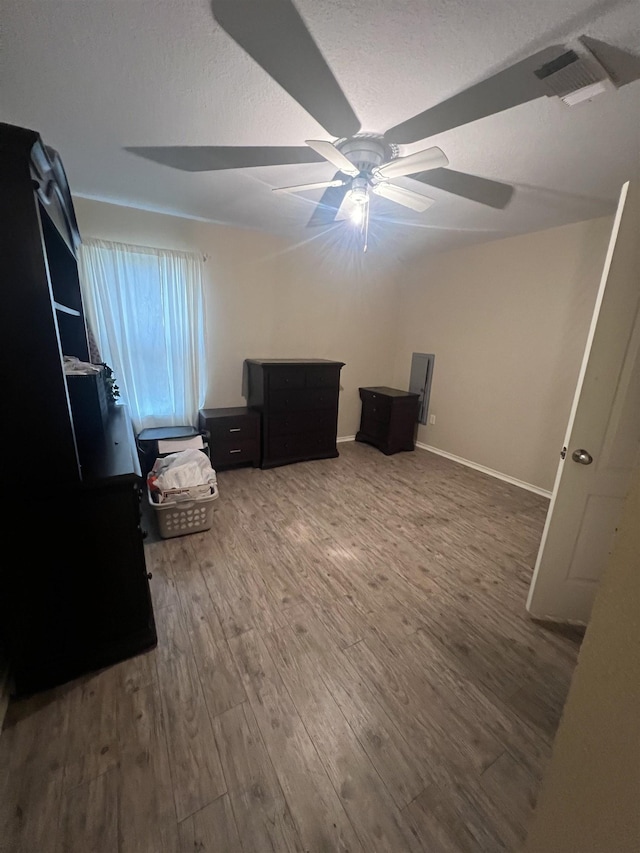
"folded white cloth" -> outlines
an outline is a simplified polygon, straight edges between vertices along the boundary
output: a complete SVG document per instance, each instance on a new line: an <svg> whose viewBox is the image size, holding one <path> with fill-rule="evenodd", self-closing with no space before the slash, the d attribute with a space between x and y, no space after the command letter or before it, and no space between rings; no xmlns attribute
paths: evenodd
<svg viewBox="0 0 640 853"><path fill-rule="evenodd" d="M87 375L98 374L103 370L103 366L82 361L78 358L73 356L64 356L63 360L64 370L66 375Z"/></svg>
<svg viewBox="0 0 640 853"><path fill-rule="evenodd" d="M217 477L209 459L202 450L192 449L185 449L157 459L149 475L149 481L150 487L163 493L172 492L183 489L185 497L199 497L209 489L214 490L217 485Z"/></svg>

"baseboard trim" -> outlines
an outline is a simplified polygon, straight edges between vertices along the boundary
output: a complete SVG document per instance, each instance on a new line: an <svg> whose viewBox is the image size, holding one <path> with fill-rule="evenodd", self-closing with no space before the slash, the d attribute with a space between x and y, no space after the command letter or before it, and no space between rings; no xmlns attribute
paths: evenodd
<svg viewBox="0 0 640 853"><path fill-rule="evenodd" d="M477 470L488 475L544 497L550 499L553 494L549 491L541 488L503 473L455 455L435 447L427 445L421 442L416 442L416 447L439 455L470 468Z"/></svg>
<svg viewBox="0 0 640 853"><path fill-rule="evenodd" d="M355 441L355 435L350 435L348 436L338 437L336 441L338 442L336 443L343 443L353 441Z"/></svg>
<svg viewBox="0 0 640 853"><path fill-rule="evenodd" d="M549 616L545 617L538 617L528 611L529 617L532 621L549 631L559 633L573 637L577 634L584 636L587 627L587 623L577 620L567 620Z"/></svg>

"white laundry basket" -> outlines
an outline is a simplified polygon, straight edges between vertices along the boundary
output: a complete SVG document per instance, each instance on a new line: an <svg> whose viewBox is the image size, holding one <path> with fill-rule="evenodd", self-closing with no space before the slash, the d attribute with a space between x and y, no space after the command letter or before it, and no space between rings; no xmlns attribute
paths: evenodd
<svg viewBox="0 0 640 853"><path fill-rule="evenodd" d="M192 533L201 532L211 529L213 522L214 505L219 495L217 485L212 487L209 495L187 500L181 499L165 500L161 503L155 503L148 488L148 499L155 512L161 537L165 539Z"/></svg>

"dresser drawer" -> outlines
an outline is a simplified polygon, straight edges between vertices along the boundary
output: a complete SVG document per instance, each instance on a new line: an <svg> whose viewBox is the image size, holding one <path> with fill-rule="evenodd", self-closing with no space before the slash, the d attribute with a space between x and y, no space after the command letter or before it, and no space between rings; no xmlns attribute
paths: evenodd
<svg viewBox="0 0 640 853"><path fill-rule="evenodd" d="M278 367L269 369L268 379L270 389L285 389L294 388L296 389L305 387L305 372L302 368L296 367Z"/></svg>
<svg viewBox="0 0 640 853"><path fill-rule="evenodd" d="M217 419L209 419L206 423L206 427L210 434L210 442L232 439L234 440L247 439L253 439L258 440L259 436L259 428L260 420L258 415L251 414Z"/></svg>
<svg viewBox="0 0 640 853"><path fill-rule="evenodd" d="M268 420L268 431L271 436L291 435L302 432L321 432L331 433L336 431L336 417L333 409L323 409L316 411L293 411L283 414L275 414Z"/></svg>
<svg viewBox="0 0 640 853"><path fill-rule="evenodd" d="M338 402L337 391L332 389L314 388L302 388L293 392L286 389L272 390L269 395L269 409L274 412L297 411L324 409L336 409Z"/></svg>
<svg viewBox="0 0 640 853"><path fill-rule="evenodd" d="M258 439L246 439L244 440L235 440L212 441L210 447L210 452L211 462L214 469L242 463L251 462L258 465L260 455Z"/></svg>
<svg viewBox="0 0 640 853"><path fill-rule="evenodd" d="M334 432L318 431L319 432L300 433L291 435L275 436L269 438L265 451L268 458L273 459L285 459L299 457L312 457L317 454L335 452L336 442Z"/></svg>
<svg viewBox="0 0 640 853"><path fill-rule="evenodd" d="M237 436L259 438L260 430L260 416L258 412L245 407L232 407L228 408L204 408L199 411L199 430L207 430L211 437L215 436L221 438Z"/></svg>
<svg viewBox="0 0 640 853"><path fill-rule="evenodd" d="M317 367L308 367L305 372L306 382L306 386L310 388L333 388L338 389L340 372L338 368L331 366L319 366Z"/></svg>
<svg viewBox="0 0 640 853"><path fill-rule="evenodd" d="M372 437L381 439L388 435L389 430L390 418L380 419L369 417L363 412L359 431L362 433Z"/></svg>
<svg viewBox="0 0 640 853"><path fill-rule="evenodd" d="M374 399L363 400L362 411L362 416L363 420L372 421L379 421L387 424L391 416L392 407L389 400L381 397L377 397Z"/></svg>

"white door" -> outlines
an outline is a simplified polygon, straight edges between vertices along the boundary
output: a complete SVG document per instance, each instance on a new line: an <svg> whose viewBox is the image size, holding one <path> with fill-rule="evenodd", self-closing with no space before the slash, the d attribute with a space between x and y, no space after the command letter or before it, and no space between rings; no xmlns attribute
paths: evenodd
<svg viewBox="0 0 640 853"><path fill-rule="evenodd" d="M625 183L621 192L565 439L564 457L560 462L527 602L527 610L535 617L557 621L587 624L600 577L610 555L623 503L640 450L640 192L637 183Z"/></svg>

